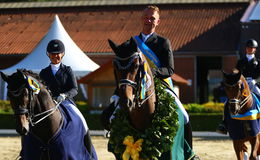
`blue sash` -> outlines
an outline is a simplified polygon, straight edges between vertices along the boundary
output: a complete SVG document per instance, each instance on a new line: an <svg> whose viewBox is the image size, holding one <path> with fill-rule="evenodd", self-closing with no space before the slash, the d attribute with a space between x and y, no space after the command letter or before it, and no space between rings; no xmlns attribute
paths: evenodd
<svg viewBox="0 0 260 160"><path fill-rule="evenodd" d="M191 149L187 150L184 150L184 146L185 142L184 137L184 117L179 115L183 115L183 114L179 108L177 109L178 113L179 127L176 136L174 137L174 141L173 146L171 152L170 150L171 154L172 160L181 160L185 159L184 156L187 155L187 157L192 157L193 153L194 154ZM146 57L149 64L152 68L157 68L161 67L160 61L154 52L137 36L135 36L135 38L137 42L138 47ZM173 90L173 85L171 77L169 77L163 80L168 84L168 87ZM167 152L162 154L161 158L158 159L160 160L169 159L167 156ZM187 143L188 149L189 147ZM165 158L164 156L165 153Z"/></svg>
<svg viewBox="0 0 260 160"><path fill-rule="evenodd" d="M158 58L154 52L137 36L133 37L136 39L138 47L147 58L147 59L149 63L152 68L160 68L161 66L161 64ZM173 83L171 77L169 77L163 80L169 85L169 86L173 91Z"/></svg>

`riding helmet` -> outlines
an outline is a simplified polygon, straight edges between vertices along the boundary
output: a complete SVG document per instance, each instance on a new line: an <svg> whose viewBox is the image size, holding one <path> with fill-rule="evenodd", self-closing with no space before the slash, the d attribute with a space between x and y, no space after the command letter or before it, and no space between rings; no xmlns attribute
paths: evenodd
<svg viewBox="0 0 260 160"><path fill-rule="evenodd" d="M257 48L258 46L258 45L257 41L253 39L249 39L246 43L246 47L248 47Z"/></svg>
<svg viewBox="0 0 260 160"><path fill-rule="evenodd" d="M65 49L63 42L57 39L53 39L55 40L52 40L48 43L47 48L47 53L57 54L60 53L64 53Z"/></svg>

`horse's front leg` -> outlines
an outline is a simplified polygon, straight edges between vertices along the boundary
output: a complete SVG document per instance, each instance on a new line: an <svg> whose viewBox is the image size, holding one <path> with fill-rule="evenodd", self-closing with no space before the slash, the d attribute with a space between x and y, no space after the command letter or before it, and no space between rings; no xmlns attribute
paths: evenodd
<svg viewBox="0 0 260 160"><path fill-rule="evenodd" d="M258 142L258 146L257 155L260 160L260 134L257 135Z"/></svg>
<svg viewBox="0 0 260 160"><path fill-rule="evenodd" d="M245 143L247 141L245 140L233 140L233 145L237 158L237 160L244 160L244 155L245 151L247 154L248 150L248 149Z"/></svg>
<svg viewBox="0 0 260 160"><path fill-rule="evenodd" d="M257 160L257 157L259 154L258 155L259 151L259 147L260 149L259 144L259 133L258 135L249 139L249 141L251 145L251 151L250 160Z"/></svg>

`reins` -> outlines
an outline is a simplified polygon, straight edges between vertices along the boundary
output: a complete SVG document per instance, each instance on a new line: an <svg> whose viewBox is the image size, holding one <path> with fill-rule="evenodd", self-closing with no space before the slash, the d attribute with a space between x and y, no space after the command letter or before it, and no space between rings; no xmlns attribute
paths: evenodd
<svg viewBox="0 0 260 160"><path fill-rule="evenodd" d="M55 107L54 107L50 109L35 115L31 116L29 116L30 118L28 119L31 125L34 126L48 117L54 113L58 108L61 102L58 102ZM47 114L35 122L33 122L34 118L36 118L43 115L45 114Z"/></svg>
<svg viewBox="0 0 260 160"><path fill-rule="evenodd" d="M37 124L45 119L54 113L58 108L61 102L56 103L56 106L43 112L39 113L35 115L34 114L34 108L32 107L32 103L35 96L36 94L37 96L40 90L41 89L37 88L35 89L30 86L26 85L26 83L22 85L20 85L22 86L15 90L9 90L7 91L13 95L11 96L18 97L24 92L22 92L24 88L27 88L29 92L29 103L27 108L22 108L20 107L14 108L15 115L29 114L28 115L28 120L32 127L33 126L37 125ZM34 119L40 117L40 116L44 116L38 120L34 122ZM24 75L27 80L28 78L28 77ZM35 83L39 84L36 82L35 82ZM37 92L34 91L37 90ZM31 80L34 81L36 80Z"/></svg>
<svg viewBox="0 0 260 160"><path fill-rule="evenodd" d="M153 90L154 91L143 99L140 99L141 86L140 84L142 79L141 79L143 75L142 76L142 72L139 67L137 75L138 76L136 82L128 79L120 79L119 82L118 86L119 88L124 85L128 85L132 87L135 91L134 102L136 102L137 106L140 107L156 92ZM116 56L114 60L114 62L117 66L119 69L123 70L127 70L132 64L135 58L139 58L141 61L141 52L136 52L130 56L123 58ZM121 65L120 61L127 61L125 60L129 60L127 64L125 66ZM147 92L153 89L150 85L149 88L145 91Z"/></svg>
<svg viewBox="0 0 260 160"><path fill-rule="evenodd" d="M242 96L246 97L245 98L241 100L242 99L234 98L230 99L227 101L231 104L238 104L239 108L240 111L244 106L245 106L252 96L251 93L249 95L245 95L243 91L245 90L243 82L242 83L242 87L239 87L239 90L241 94L240 97ZM238 81L238 82L232 85L225 83L224 84L229 87L231 88L237 86L235 85L239 85L240 82L241 84L241 80Z"/></svg>

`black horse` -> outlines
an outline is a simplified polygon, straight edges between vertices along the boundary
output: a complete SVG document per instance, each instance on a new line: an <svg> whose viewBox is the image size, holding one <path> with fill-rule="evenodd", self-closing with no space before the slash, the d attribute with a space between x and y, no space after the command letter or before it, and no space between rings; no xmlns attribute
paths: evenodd
<svg viewBox="0 0 260 160"><path fill-rule="evenodd" d="M86 132L82 123L82 122L75 112L70 108L54 102L49 92L40 80L38 75L30 71L23 69L16 72L9 76L1 72L1 75L4 81L8 82L8 95L13 110L15 114L16 122L16 130L22 137L22 144L21 159L28 160L43 160L56 159L63 160L67 159L74 160L84 159L89 160L96 160L97 156L89 135L89 131Z"/></svg>

